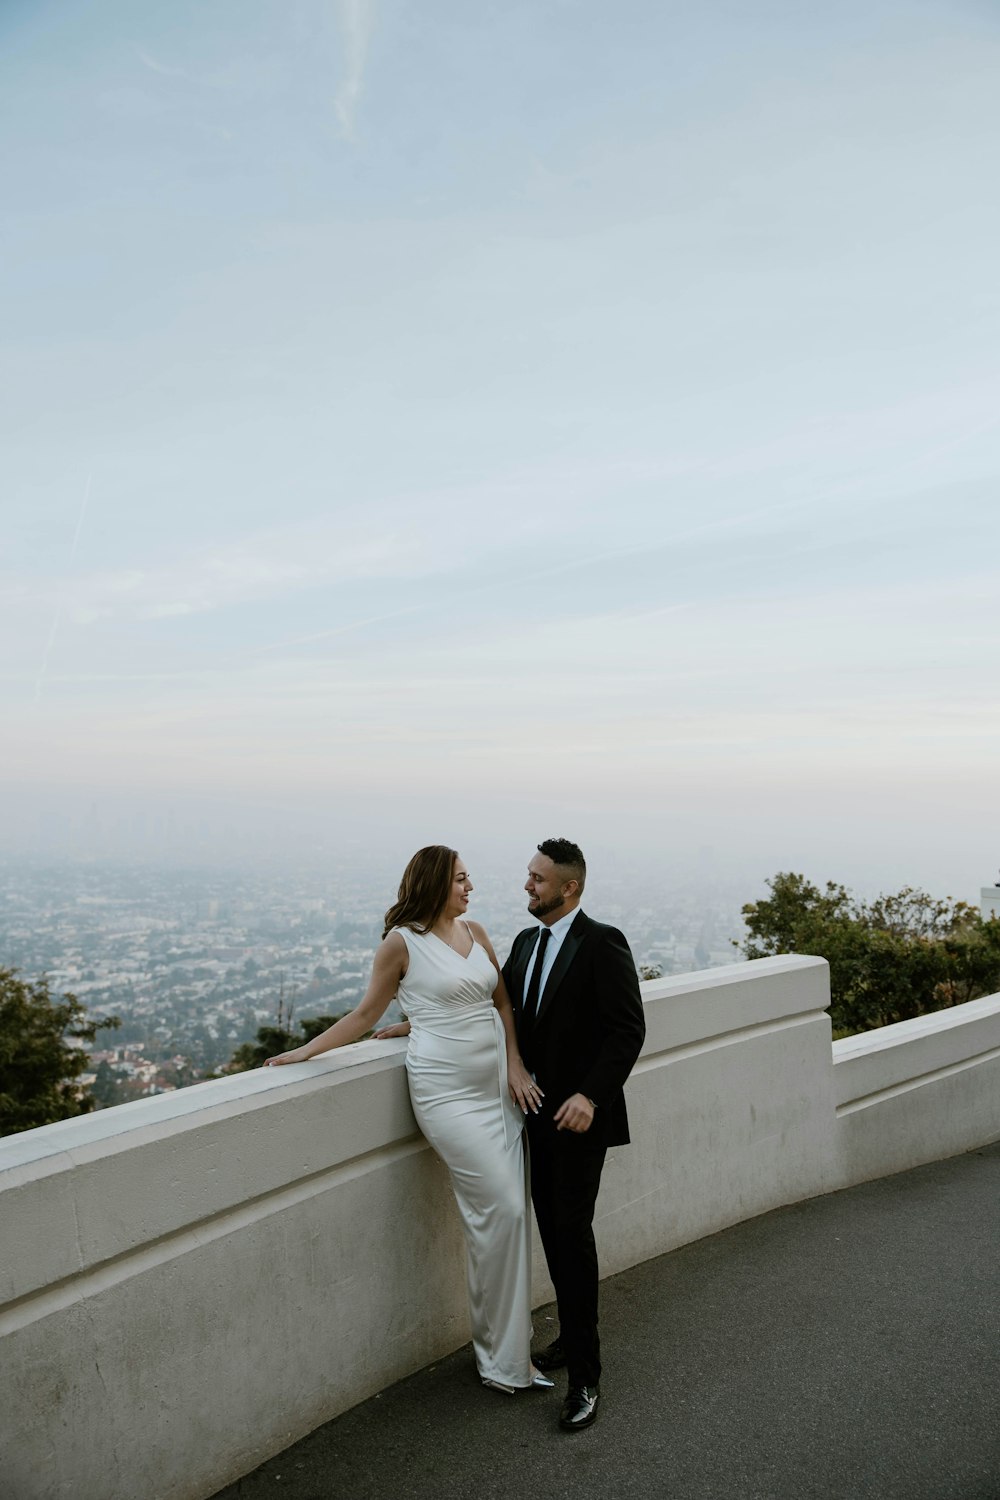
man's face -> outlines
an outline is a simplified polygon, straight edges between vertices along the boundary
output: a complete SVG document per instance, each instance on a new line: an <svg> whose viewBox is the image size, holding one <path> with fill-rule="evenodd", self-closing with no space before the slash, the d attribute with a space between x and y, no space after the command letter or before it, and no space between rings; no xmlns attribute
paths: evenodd
<svg viewBox="0 0 1000 1500"><path fill-rule="evenodd" d="M563 880L561 871L552 859L538 852L534 856L528 865L528 876L524 888L528 894L528 909L530 914L541 921L551 917L556 920L567 912L576 890L576 882Z"/></svg>

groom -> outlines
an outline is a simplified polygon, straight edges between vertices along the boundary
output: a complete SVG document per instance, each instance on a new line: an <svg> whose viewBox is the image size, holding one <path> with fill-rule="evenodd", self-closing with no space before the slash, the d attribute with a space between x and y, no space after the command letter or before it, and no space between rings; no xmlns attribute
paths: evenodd
<svg viewBox="0 0 1000 1500"><path fill-rule="evenodd" d="M560 1334L533 1362L542 1371L567 1366L568 1390L559 1420L565 1430L578 1431L595 1420L601 1369L598 1332L598 1263L592 1223L607 1148L630 1141L623 1088L644 1040L645 1026L636 970L623 933L593 920L578 908L587 873L581 848L566 839L550 839L540 844L527 869L528 911L542 926L525 929L516 938L502 974L515 1011L520 1053L545 1096L539 1114L528 1116L533 1204L550 1274L557 1296Z"/></svg>

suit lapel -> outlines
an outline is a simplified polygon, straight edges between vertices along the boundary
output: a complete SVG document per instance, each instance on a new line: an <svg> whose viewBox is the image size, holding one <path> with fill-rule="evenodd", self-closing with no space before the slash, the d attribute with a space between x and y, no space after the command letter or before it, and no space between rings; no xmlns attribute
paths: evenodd
<svg viewBox="0 0 1000 1500"><path fill-rule="evenodd" d="M587 931L588 921L585 915L581 912L572 923L562 943L540 999L537 1020L538 1025L543 1020L555 995L576 957Z"/></svg>
<svg viewBox="0 0 1000 1500"><path fill-rule="evenodd" d="M516 992L510 997L518 1014L521 1013L524 997L524 983L526 970L530 956L533 951L536 930L528 929L524 935L525 939L521 944L520 951L515 959L512 975Z"/></svg>

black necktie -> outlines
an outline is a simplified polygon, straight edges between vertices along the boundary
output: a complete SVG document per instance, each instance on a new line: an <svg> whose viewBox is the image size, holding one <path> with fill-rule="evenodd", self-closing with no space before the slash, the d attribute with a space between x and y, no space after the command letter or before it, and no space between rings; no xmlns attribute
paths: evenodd
<svg viewBox="0 0 1000 1500"><path fill-rule="evenodd" d="M533 1024L537 1016L541 979L546 949L551 935L549 928L543 927L536 945L534 963L523 1007L523 1014Z"/></svg>

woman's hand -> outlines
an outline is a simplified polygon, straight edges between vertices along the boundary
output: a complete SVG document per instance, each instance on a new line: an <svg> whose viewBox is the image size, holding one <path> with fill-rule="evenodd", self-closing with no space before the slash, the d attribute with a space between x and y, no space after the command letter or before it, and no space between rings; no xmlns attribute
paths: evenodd
<svg viewBox="0 0 1000 1500"><path fill-rule="evenodd" d="M512 1100L526 1114L530 1111L537 1114L544 1095L525 1067L519 1055L512 1060L508 1058L508 1085Z"/></svg>
<svg viewBox="0 0 1000 1500"><path fill-rule="evenodd" d="M309 1060L310 1055L306 1051L305 1045L300 1047L274 1056L265 1061L264 1066L269 1067L297 1063Z"/></svg>
<svg viewBox="0 0 1000 1500"><path fill-rule="evenodd" d="M373 1033L374 1039L387 1039L408 1036L411 1029L409 1021L403 1021L378 1030Z"/></svg>

